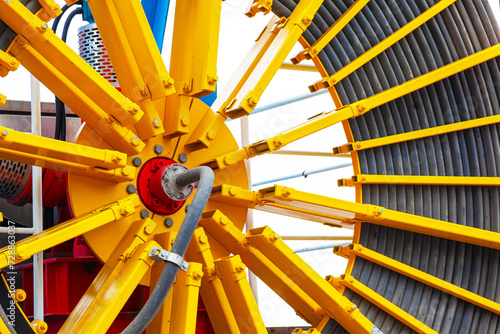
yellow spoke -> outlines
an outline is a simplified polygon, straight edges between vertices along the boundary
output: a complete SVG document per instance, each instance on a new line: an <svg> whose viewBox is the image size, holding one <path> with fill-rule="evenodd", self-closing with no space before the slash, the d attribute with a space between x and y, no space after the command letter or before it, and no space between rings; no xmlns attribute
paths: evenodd
<svg viewBox="0 0 500 334"><path fill-rule="evenodd" d="M18 263L28 259L33 255L55 246L85 233L89 231L94 230L109 223L118 221L136 213L136 208L141 205L140 201L137 195L131 195L124 199L78 217L57 225L51 228L24 239L15 245L15 255L6 247L0 250L0 268L3 268L12 263Z"/></svg>
<svg viewBox="0 0 500 334"><path fill-rule="evenodd" d="M369 175L361 174L359 175L355 175L350 179L343 179L339 180L339 186L343 186L345 185L352 186L364 184L397 184L420 185L438 185L461 186L500 186L500 177L471 177L449 176L425 176L403 175Z"/></svg>

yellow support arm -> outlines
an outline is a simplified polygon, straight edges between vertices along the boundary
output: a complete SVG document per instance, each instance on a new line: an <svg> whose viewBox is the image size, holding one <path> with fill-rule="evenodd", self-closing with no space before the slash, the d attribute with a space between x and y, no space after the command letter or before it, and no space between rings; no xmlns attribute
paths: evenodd
<svg viewBox="0 0 500 334"><path fill-rule="evenodd" d="M352 176L352 186L364 184L396 184L419 185L439 185L462 186L500 186L500 177L471 177L449 176L421 176L399 175L356 175Z"/></svg>
<svg viewBox="0 0 500 334"><path fill-rule="evenodd" d="M321 50L333 40L340 31L363 9L367 4L370 0L356 0L342 15L339 19L337 19L331 27L310 47L298 53L291 61L294 65L299 64L302 60L311 59L317 56Z"/></svg>
<svg viewBox="0 0 500 334"><path fill-rule="evenodd" d="M437 334L437 332L433 330L423 323L386 299L360 282L350 275L342 275L339 282L369 301L415 331L422 334Z"/></svg>
<svg viewBox="0 0 500 334"><path fill-rule="evenodd" d="M175 283L173 287L173 294L171 322L169 333L176 334L195 333L198 308L198 300L202 278L204 274L202 270L202 264L193 262L191 262L189 268L186 272L182 271L178 272Z"/></svg>
<svg viewBox="0 0 500 334"><path fill-rule="evenodd" d="M358 256L403 275L418 281L426 285L454 296L467 302L478 306L481 308L500 315L500 303L495 302L490 299L481 296L460 287L429 274L376 252L359 244L354 244L346 246L348 253Z"/></svg>
<svg viewBox="0 0 500 334"><path fill-rule="evenodd" d="M10 55L2 50L0 50L0 75L1 77L5 77L10 71L14 71L18 69L20 62L14 57Z"/></svg>
<svg viewBox="0 0 500 334"><path fill-rule="evenodd" d="M246 333L266 334L268 333L261 316L255 299L252 293L245 269L245 265L241 260L240 256L237 255L233 256L220 258L214 262L219 271L222 278L222 282L241 332Z"/></svg>
<svg viewBox="0 0 500 334"><path fill-rule="evenodd" d="M124 199L60 224L17 242L15 246L15 252L6 247L0 249L0 268L4 268L18 263L27 260L33 255L55 246L85 233L112 222L118 221L124 218L135 214L137 208L141 205L139 197L134 194Z"/></svg>
<svg viewBox="0 0 500 334"><path fill-rule="evenodd" d="M59 333L106 333L109 328L145 274L155 262L149 255L153 247L160 247L157 243L149 240L151 234L146 232L146 228L156 228L156 223L148 218L134 223L114 250L97 276L64 324Z"/></svg>
<svg viewBox="0 0 500 334"><path fill-rule="evenodd" d="M130 130L116 123L113 118L97 105L95 101L91 97L86 95L79 87L83 87L78 80L75 81L64 75L54 67L52 63L43 57L22 37L18 36L14 42L10 46L9 52L14 55L20 60L24 67L28 69L33 75L39 79L72 110L80 117L85 120L94 131L105 140L114 148L129 154L137 154L144 148L145 144Z"/></svg>
<svg viewBox="0 0 500 334"><path fill-rule="evenodd" d="M325 88L331 87L358 69L393 45L442 11L457 0L442 0L437 3L388 37L356 59L329 77L322 80L314 85L309 87L312 92Z"/></svg>
<svg viewBox="0 0 500 334"><path fill-rule="evenodd" d="M219 272L215 266L213 257L207 235L205 233L203 228L198 228L193 235L191 242L186 254L189 261L195 261L202 264L204 274L202 280L201 296L205 305L214 330L218 333L240 333L237 322L227 296L224 290Z"/></svg>
<svg viewBox="0 0 500 334"><path fill-rule="evenodd" d="M19 0L12 0L8 2L4 1L0 1L0 19L18 34L23 36L45 59L73 82L78 84L81 89L104 110L115 118L122 125L132 124L137 122L142 117L143 113L138 106L126 98L119 92L66 44L58 37L54 33L45 22L33 14ZM42 82L45 82L44 78L41 78Z"/></svg>

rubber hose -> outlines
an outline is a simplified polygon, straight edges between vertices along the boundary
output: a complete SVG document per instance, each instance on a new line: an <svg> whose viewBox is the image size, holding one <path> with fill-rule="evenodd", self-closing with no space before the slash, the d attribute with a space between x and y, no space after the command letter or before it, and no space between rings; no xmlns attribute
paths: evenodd
<svg viewBox="0 0 500 334"><path fill-rule="evenodd" d="M17 334L16 330L14 328L10 323L9 319L8 319L6 314L3 308L1 306L0 308L0 318L6 326L10 333L11 334Z"/></svg>
<svg viewBox="0 0 500 334"><path fill-rule="evenodd" d="M185 186L194 182L199 181L198 187L192 202L175 239L171 252L184 257L186 251L196 227L210 196L214 180L213 170L208 167L200 166L177 176L176 181L177 185L181 186ZM133 320L121 334L140 334L148 325L152 320L162 305L176 277L179 267L175 264L167 261L158 282L148 300L137 316Z"/></svg>

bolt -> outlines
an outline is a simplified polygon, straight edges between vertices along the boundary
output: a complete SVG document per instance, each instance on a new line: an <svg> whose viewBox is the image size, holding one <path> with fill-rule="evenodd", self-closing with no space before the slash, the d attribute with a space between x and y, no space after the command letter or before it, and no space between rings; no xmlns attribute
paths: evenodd
<svg viewBox="0 0 500 334"><path fill-rule="evenodd" d="M137 113L140 109L138 105L134 104L134 105L132 109L134 113Z"/></svg>
<svg viewBox="0 0 500 334"><path fill-rule="evenodd" d="M126 176L130 175L132 171L130 167L123 167L121 171L122 175Z"/></svg>
<svg viewBox="0 0 500 334"><path fill-rule="evenodd" d="M210 84L214 84L217 83L218 79L219 79L217 75L212 75L214 76L209 76L209 80L208 80Z"/></svg>
<svg viewBox="0 0 500 334"><path fill-rule="evenodd" d="M219 222L220 224L224 226L228 224L228 221L226 217L220 217Z"/></svg>
<svg viewBox="0 0 500 334"><path fill-rule="evenodd" d="M180 120L182 126L187 126L190 122L190 121L189 117L185 117L181 118L181 122Z"/></svg>
<svg viewBox="0 0 500 334"><path fill-rule="evenodd" d="M174 224L174 222L172 218L168 217L166 219L165 217L164 223L167 228L169 228L173 226Z"/></svg>
<svg viewBox="0 0 500 334"><path fill-rule="evenodd" d="M229 187L229 188L228 192L230 196L235 196L237 195L237 191L236 188L232 187Z"/></svg>
<svg viewBox="0 0 500 334"><path fill-rule="evenodd" d="M314 48L311 50L312 54L317 54L318 52L317 48Z"/></svg>
<svg viewBox="0 0 500 334"><path fill-rule="evenodd" d="M348 311L351 312L352 312L357 309L357 306L351 303L349 306L349 307Z"/></svg>
<svg viewBox="0 0 500 334"><path fill-rule="evenodd" d="M212 131L208 131L206 135L207 139L212 140L214 139L216 134L215 131L211 130Z"/></svg>
<svg viewBox="0 0 500 334"><path fill-rule="evenodd" d="M276 233L274 233L270 238L269 240L272 242L276 241L281 237Z"/></svg>
<svg viewBox="0 0 500 334"><path fill-rule="evenodd" d="M164 83L164 87L167 88L171 87L175 82L174 79L170 78L168 80L164 80L163 83Z"/></svg>
<svg viewBox="0 0 500 334"><path fill-rule="evenodd" d="M240 272L246 269L246 267L244 263L241 263L239 264L235 267L235 270L238 272Z"/></svg>
<svg viewBox="0 0 500 334"><path fill-rule="evenodd" d="M134 146L138 146L140 142L140 139L137 137L133 137L131 140L131 144Z"/></svg>
<svg viewBox="0 0 500 334"><path fill-rule="evenodd" d="M307 15L303 17L302 22L307 25L309 25L311 23L312 19L309 15Z"/></svg>
<svg viewBox="0 0 500 334"><path fill-rule="evenodd" d="M141 219L145 219L149 217L149 211L144 209L144 210L141 211L140 214Z"/></svg>
<svg viewBox="0 0 500 334"><path fill-rule="evenodd" d="M357 108L359 110L357 111L364 112L368 109L367 108L366 104L362 103L360 104L359 104Z"/></svg>
<svg viewBox="0 0 500 334"><path fill-rule="evenodd" d="M123 208L122 208L121 212L123 215L127 215L133 212L134 210L132 206L128 205Z"/></svg>
<svg viewBox="0 0 500 334"><path fill-rule="evenodd" d="M155 145L154 148L154 152L157 154L161 154L163 151L163 147L160 145Z"/></svg>
<svg viewBox="0 0 500 334"><path fill-rule="evenodd" d="M229 156L225 156L223 162L227 165L231 165L233 163L233 159Z"/></svg>
<svg viewBox="0 0 500 334"><path fill-rule="evenodd" d="M24 260L26 257L26 255L24 251L18 251L17 254L16 253L18 259L20 260Z"/></svg>
<svg viewBox="0 0 500 334"><path fill-rule="evenodd" d="M17 302L21 302L25 300L26 298L26 292L24 290L20 289L16 289L15 292L15 298Z"/></svg>
<svg viewBox="0 0 500 334"><path fill-rule="evenodd" d="M202 244L206 244L208 241L208 240L207 236L203 234L204 235L200 235L198 240L200 240L198 241Z"/></svg>
<svg viewBox="0 0 500 334"><path fill-rule="evenodd" d="M248 99L248 104L250 107L254 107L256 106L258 101L257 100L256 98L252 97Z"/></svg>
<svg viewBox="0 0 500 334"><path fill-rule="evenodd" d="M187 157L186 154L182 153L181 153L178 158L178 159L181 163L185 163L187 161Z"/></svg>
<svg viewBox="0 0 500 334"><path fill-rule="evenodd" d="M287 197L292 194L292 189L290 188L285 188L284 190L283 188L282 195L283 197Z"/></svg>
<svg viewBox="0 0 500 334"><path fill-rule="evenodd" d="M275 139L274 143L276 146L277 147L281 147L284 143L282 138L280 137L279 137Z"/></svg>
<svg viewBox="0 0 500 334"><path fill-rule="evenodd" d="M148 235L152 234L154 230L154 227L150 225L147 225L146 227L145 225L144 232L147 236Z"/></svg>
<svg viewBox="0 0 500 334"><path fill-rule="evenodd" d="M196 279L200 279L202 278L204 274L203 271L199 270L193 273L193 277Z"/></svg>
<svg viewBox="0 0 500 334"><path fill-rule="evenodd" d="M52 9L55 13L56 12L60 10L60 6L56 4L52 7Z"/></svg>
<svg viewBox="0 0 500 334"><path fill-rule="evenodd" d="M16 64L16 60L13 58L11 58L9 63L11 64L9 65L13 65L12 66Z"/></svg>
<svg viewBox="0 0 500 334"><path fill-rule="evenodd" d="M41 26L41 30L45 31L46 30L48 29L48 25L49 24L45 23Z"/></svg>
<svg viewBox="0 0 500 334"><path fill-rule="evenodd" d="M1 134L3 135L1 136L4 136L8 135L8 130L4 129Z"/></svg>
<svg viewBox="0 0 500 334"><path fill-rule="evenodd" d="M154 127L156 128L160 128L162 125L161 121L159 120L161 119L155 119L153 122Z"/></svg>
<svg viewBox="0 0 500 334"><path fill-rule="evenodd" d="M137 167L141 166L142 162L142 160L138 157L134 157L132 160L132 164L136 167Z"/></svg>
<svg viewBox="0 0 500 334"><path fill-rule="evenodd" d="M136 192L136 187L132 184L128 184L126 187L126 189L127 193L132 194Z"/></svg>
<svg viewBox="0 0 500 334"><path fill-rule="evenodd" d="M359 143L357 143L356 146L358 149L362 147L363 146Z"/></svg>

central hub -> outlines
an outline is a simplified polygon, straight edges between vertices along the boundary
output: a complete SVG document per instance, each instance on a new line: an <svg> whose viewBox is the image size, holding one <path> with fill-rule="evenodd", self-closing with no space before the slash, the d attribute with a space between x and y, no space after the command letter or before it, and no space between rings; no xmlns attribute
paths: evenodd
<svg viewBox="0 0 500 334"><path fill-rule="evenodd" d="M169 215L175 213L182 207L186 200L192 194L194 187L193 183L183 187L176 185L176 177L182 173L188 171L188 168L168 158L158 157L160 158L154 158L146 162L142 167L138 175L137 182L138 193L145 206L151 211L157 214L164 215Z"/></svg>

